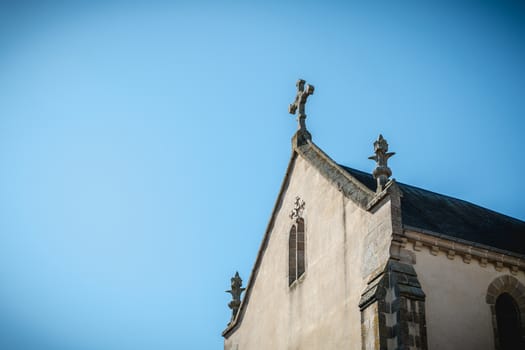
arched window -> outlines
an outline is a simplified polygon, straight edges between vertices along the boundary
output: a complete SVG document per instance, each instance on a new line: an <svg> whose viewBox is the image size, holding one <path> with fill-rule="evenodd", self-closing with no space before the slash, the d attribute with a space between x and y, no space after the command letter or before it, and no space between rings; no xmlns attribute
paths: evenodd
<svg viewBox="0 0 525 350"><path fill-rule="evenodd" d="M289 286L297 279L297 228L295 223L290 230L289 241Z"/></svg>
<svg viewBox="0 0 525 350"><path fill-rule="evenodd" d="M305 271L305 239L304 220L300 217L297 221L297 278L301 277Z"/></svg>
<svg viewBox="0 0 525 350"><path fill-rule="evenodd" d="M520 318L519 311L515 302L511 296L507 293L502 293L496 300L495 306L496 310L497 327L499 335L500 345L500 350L514 350L523 349L523 344L521 343L520 324Z"/></svg>
<svg viewBox="0 0 525 350"><path fill-rule="evenodd" d="M505 275L497 278L490 284L487 290L486 302L489 304L492 315L495 345L496 350L504 350L525 349L525 286L514 277L509 275Z"/></svg>
<svg viewBox="0 0 525 350"><path fill-rule="evenodd" d="M289 241L289 285L290 285L305 273L305 240L304 219L298 218L290 230Z"/></svg>

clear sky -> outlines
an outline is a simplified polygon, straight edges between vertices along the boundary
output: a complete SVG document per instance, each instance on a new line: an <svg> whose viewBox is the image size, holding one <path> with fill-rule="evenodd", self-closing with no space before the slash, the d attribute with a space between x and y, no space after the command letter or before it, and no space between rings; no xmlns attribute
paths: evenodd
<svg viewBox="0 0 525 350"><path fill-rule="evenodd" d="M113 350L222 349L221 333L229 319L229 278L237 271L247 281L291 153L290 141L297 124L286 108L294 100L296 79L302 77L317 88L307 104L307 124L315 143L339 163L370 172L375 164L366 158L372 154L372 143L381 132L396 153L389 163L397 180L462 199L525 220L523 199L525 106L525 9L523 1L304 1L279 1L179 2L155 1L17 2L0 4L0 348L14 350Z"/></svg>

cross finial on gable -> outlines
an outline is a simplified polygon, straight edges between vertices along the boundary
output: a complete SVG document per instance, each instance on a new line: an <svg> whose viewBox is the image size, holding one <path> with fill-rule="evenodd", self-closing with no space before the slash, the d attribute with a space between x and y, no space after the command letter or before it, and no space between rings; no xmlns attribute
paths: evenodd
<svg viewBox="0 0 525 350"><path fill-rule="evenodd" d="M307 101L308 96L314 94L314 86L307 84L305 89L305 80L299 79L296 84L297 88L297 93L295 99L293 103L289 105L289 113L294 115L298 109L298 114L297 118L298 122L298 130L306 131L305 121L306 117L305 110L305 104Z"/></svg>

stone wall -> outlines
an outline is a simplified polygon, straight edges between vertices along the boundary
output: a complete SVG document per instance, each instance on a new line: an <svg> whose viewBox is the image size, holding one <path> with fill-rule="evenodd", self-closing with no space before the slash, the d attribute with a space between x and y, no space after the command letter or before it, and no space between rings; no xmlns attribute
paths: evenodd
<svg viewBox="0 0 525 350"><path fill-rule="evenodd" d="M389 201L385 200L375 208L373 213L365 210L346 197L308 162L298 156L295 161L290 178L280 202L263 257L251 287L251 293L238 327L225 334L225 349L253 349L299 349L303 350L334 349L346 349L361 350L361 313L358 306L361 295L371 275L384 269L389 253L390 237L392 233ZM306 273L289 287L288 282L288 236L292 222L289 218L296 196L305 201L304 217L306 230ZM364 341L372 341L376 330L372 324L370 334Z"/></svg>
<svg viewBox="0 0 525 350"><path fill-rule="evenodd" d="M476 259L454 254L449 251L442 251L434 247L422 246L416 242L409 241L405 248L415 253L415 262L414 267L419 277L419 280L426 295L426 315L428 346L430 350L461 350L466 349L491 350L495 349L495 343L492 310L488 301L489 287L496 280L515 280L525 285L525 276L524 271L509 267L503 267L496 263L487 263L485 259Z"/></svg>

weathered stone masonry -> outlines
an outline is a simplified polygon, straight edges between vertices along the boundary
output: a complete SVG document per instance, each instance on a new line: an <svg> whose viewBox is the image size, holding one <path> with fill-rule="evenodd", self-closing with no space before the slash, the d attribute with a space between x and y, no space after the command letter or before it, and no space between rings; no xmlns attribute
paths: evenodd
<svg viewBox="0 0 525 350"><path fill-rule="evenodd" d="M365 339L368 331L367 325L377 322L378 333L374 336L378 339L373 344L363 339L362 349L408 349L427 349L425 314L425 295L418 280L414 268L410 265L391 260L387 265L384 272L371 281L368 287L363 294L359 304L362 315L362 332ZM372 306L376 312L371 313L365 311Z"/></svg>

